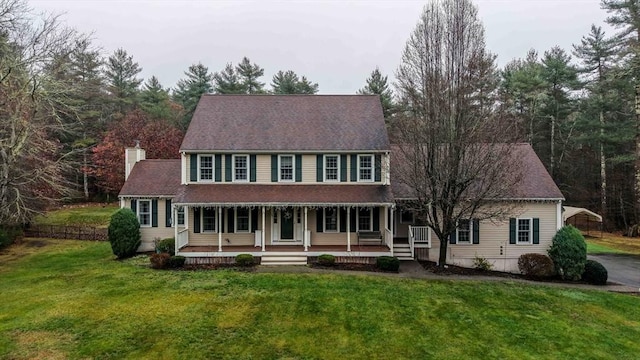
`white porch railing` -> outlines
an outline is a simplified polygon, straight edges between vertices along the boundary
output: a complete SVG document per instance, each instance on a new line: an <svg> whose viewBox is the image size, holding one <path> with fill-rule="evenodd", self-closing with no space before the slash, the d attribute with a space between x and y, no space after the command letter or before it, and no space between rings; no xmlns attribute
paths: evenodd
<svg viewBox="0 0 640 360"><path fill-rule="evenodd" d="M393 234L390 229L385 228L384 235L384 242L389 248L393 257Z"/></svg>
<svg viewBox="0 0 640 360"><path fill-rule="evenodd" d="M409 242L412 252L412 256L415 243L426 244L426 248L431 248L430 233L428 226L409 226Z"/></svg>
<svg viewBox="0 0 640 360"><path fill-rule="evenodd" d="M177 249L180 249L188 245L188 229L184 229L179 231L178 230L177 243Z"/></svg>

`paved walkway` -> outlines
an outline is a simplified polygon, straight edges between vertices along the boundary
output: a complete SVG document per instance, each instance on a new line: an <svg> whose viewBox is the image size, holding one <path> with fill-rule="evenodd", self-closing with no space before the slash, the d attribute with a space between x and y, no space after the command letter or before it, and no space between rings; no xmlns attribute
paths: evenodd
<svg viewBox="0 0 640 360"><path fill-rule="evenodd" d="M611 284L604 286L600 286L584 284L561 283L551 282L539 282L517 278L506 278L494 276L435 274L425 270L417 261L402 261L400 266L399 273L371 272L363 271L337 270L312 268L307 266L258 266L256 271L262 273L331 273L353 275L362 275L404 278L438 280L488 281L518 282L536 285L595 290L625 293L640 293L640 288L615 284Z"/></svg>
<svg viewBox="0 0 640 360"><path fill-rule="evenodd" d="M640 288L640 256L633 255L613 254L601 254L597 255L589 255L588 258L599 262L604 265L608 272L608 277L609 281L618 283L637 288Z"/></svg>

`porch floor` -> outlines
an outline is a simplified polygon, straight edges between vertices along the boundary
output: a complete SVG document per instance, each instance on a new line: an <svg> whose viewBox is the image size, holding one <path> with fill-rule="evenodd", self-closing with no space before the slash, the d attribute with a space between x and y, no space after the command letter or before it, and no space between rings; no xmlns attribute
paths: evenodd
<svg viewBox="0 0 640 360"><path fill-rule="evenodd" d="M301 245L267 245L264 252L304 252L304 247ZM347 245L313 245L308 248L308 252L347 252ZM387 246L375 245L351 245L351 252L387 252L390 250ZM223 245L222 252L238 253L239 252L261 252L261 248L253 246L239 246ZM179 250L181 253L198 252L218 252L218 246L187 246Z"/></svg>

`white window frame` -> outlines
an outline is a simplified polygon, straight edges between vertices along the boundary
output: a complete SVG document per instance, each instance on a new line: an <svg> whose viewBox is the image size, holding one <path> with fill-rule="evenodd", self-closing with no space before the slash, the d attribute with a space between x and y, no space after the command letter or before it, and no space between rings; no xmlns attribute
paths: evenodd
<svg viewBox="0 0 640 360"><path fill-rule="evenodd" d="M153 218L152 200L150 199L139 199L137 200L136 209L136 215L140 224L140 227L152 227L153 221L152 216ZM146 213L142 213L141 211L142 205L141 207L142 202L147 202L148 204L148 210L149 208L148 217L149 221L148 224L143 224L140 216Z"/></svg>
<svg viewBox="0 0 640 360"><path fill-rule="evenodd" d="M218 218L217 218L219 214L218 215L217 208L215 208L207 209L203 207L200 215L201 219L201 232L204 233L217 233ZM206 210L211 210L213 213L213 220L214 218L213 225L213 230L205 230L205 226L204 215Z"/></svg>
<svg viewBox="0 0 640 360"><path fill-rule="evenodd" d="M331 207L329 208L324 208L323 211L323 232L330 233L336 233L340 232L340 211L339 207ZM327 229L327 209L335 209L336 223L336 228L335 230L329 229Z"/></svg>
<svg viewBox="0 0 640 360"><path fill-rule="evenodd" d="M177 206L177 219L176 219L178 227L179 226L184 226L185 224L185 210L183 206L179 206L178 208Z"/></svg>
<svg viewBox="0 0 640 360"><path fill-rule="evenodd" d="M234 232L237 233L250 233L251 231L252 217L252 212L250 208L237 208L237 206L234 210ZM248 215L247 216L247 228L246 230L242 229L242 230L238 228L238 210L240 209L246 209Z"/></svg>
<svg viewBox="0 0 640 360"><path fill-rule="evenodd" d="M471 219L460 219L457 224L456 229L456 244L463 245L468 245L473 244L473 220ZM460 233L459 222L462 220L467 220L469 223L469 227L468 232L469 234L468 241L460 241Z"/></svg>
<svg viewBox="0 0 640 360"><path fill-rule="evenodd" d="M357 166L358 182L374 182L375 178L375 158L373 154L359 154L357 157ZM371 164L370 171L371 169L370 178L371 179L363 179L361 176L361 170L363 170L366 168L361 168L361 159L363 158L366 157L370 158Z"/></svg>
<svg viewBox="0 0 640 360"><path fill-rule="evenodd" d="M533 218L516 218L516 245L529 245L533 244ZM520 232L525 233L525 231L521 231L520 228L519 223L520 225L520 220L525 220L529 222L529 226L528 235L529 238L528 242L523 242L519 241L519 236Z"/></svg>
<svg viewBox="0 0 640 360"><path fill-rule="evenodd" d="M403 210L401 211L400 212L400 223L403 224L413 224L415 221L415 213L412 211L407 210ZM408 213L407 212L411 214L411 220L409 221L404 221L403 216L404 213Z"/></svg>
<svg viewBox="0 0 640 360"><path fill-rule="evenodd" d="M362 208L358 207L360 208L357 208L356 225L356 230L359 231L373 231L373 208L365 208L367 207ZM369 211L369 228L367 229L361 229L360 226L360 212L361 210L365 210L368 209Z"/></svg>
<svg viewBox="0 0 640 360"><path fill-rule="evenodd" d="M295 175L296 171L295 160L295 156L292 154L282 154L278 155L278 181L281 182L295 182ZM291 159L291 179L282 179L282 158L284 157L290 157Z"/></svg>
<svg viewBox="0 0 640 360"><path fill-rule="evenodd" d="M250 161L250 156L247 154L234 154L232 157L232 178L233 182L249 182L250 178L250 170L251 166ZM237 178L236 167L236 158L240 158L238 157L244 157L246 160L246 179L239 179Z"/></svg>
<svg viewBox="0 0 640 360"><path fill-rule="evenodd" d="M211 182L215 181L215 157L214 155L202 154L198 154L197 161L198 177L198 181L201 182ZM204 157L210 157L211 159L211 179L203 179L201 170L202 170L201 164L202 160L200 160Z"/></svg>
<svg viewBox="0 0 640 360"><path fill-rule="evenodd" d="M341 174L340 171L341 167L340 160L341 162L340 155L332 154L326 154L323 158L323 166L324 182L340 182L340 178ZM327 175L328 173L327 161L328 157L335 157L336 159L336 179L328 179Z"/></svg>

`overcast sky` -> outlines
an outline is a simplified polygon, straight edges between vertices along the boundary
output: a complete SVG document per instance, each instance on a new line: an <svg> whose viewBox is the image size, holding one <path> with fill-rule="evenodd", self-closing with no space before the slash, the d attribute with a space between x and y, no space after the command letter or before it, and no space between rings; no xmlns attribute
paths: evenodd
<svg viewBox="0 0 640 360"><path fill-rule="evenodd" d="M278 70L292 70L318 83L321 94L351 94L363 86L367 77L376 66L391 80L400 61L402 50L426 1L142 1L95 1L31 0L30 4L35 10L62 13L67 24L85 33L93 33L94 42L108 54L121 47L125 49L143 69L141 76L147 78L156 75L165 87L174 86L191 63L201 62L213 72L221 70L227 62L238 63L245 55L265 69L265 77L261 80L267 84ZM607 13L599 8L599 0L476 0L485 29L488 50L497 54L500 67L514 58L524 57L529 49L534 48L541 54L556 44L570 51L571 45L580 41L594 23L612 32L604 23Z"/></svg>

